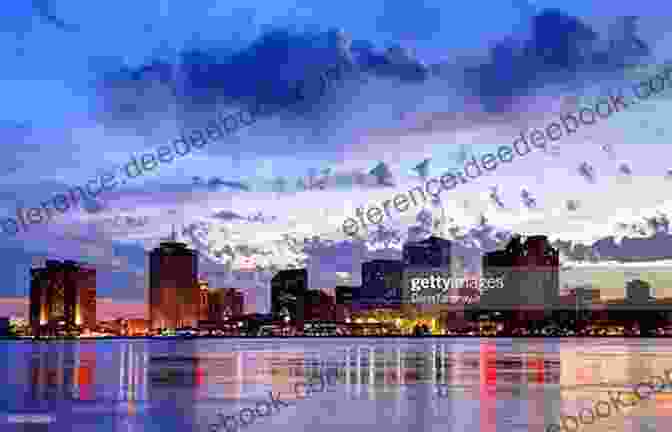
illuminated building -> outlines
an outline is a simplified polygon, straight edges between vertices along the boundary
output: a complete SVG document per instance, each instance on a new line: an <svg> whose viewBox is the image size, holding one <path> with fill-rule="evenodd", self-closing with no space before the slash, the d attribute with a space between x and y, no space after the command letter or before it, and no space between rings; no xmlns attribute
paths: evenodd
<svg viewBox="0 0 672 432"><path fill-rule="evenodd" d="M141 336L146 334L149 329L149 324L150 324L149 320L138 318L126 319L126 334L129 336Z"/></svg>
<svg viewBox="0 0 672 432"><path fill-rule="evenodd" d="M46 333L54 335L61 329L66 329L70 331L85 329L93 330L96 326L96 273L95 269L85 267L73 261L65 261L47 260L44 268L31 268L30 307L30 324L34 336L39 336Z"/></svg>
<svg viewBox="0 0 672 432"><path fill-rule="evenodd" d="M199 280L198 284L199 286L200 305L199 314L199 320L207 320L209 315L209 309L210 311L209 304L209 284L207 280Z"/></svg>
<svg viewBox="0 0 672 432"><path fill-rule="evenodd" d="M206 319L210 321L219 322L234 317L241 317L244 313L244 294L239 290L232 288L214 288L207 291L209 311Z"/></svg>
<svg viewBox="0 0 672 432"><path fill-rule="evenodd" d="M198 252L187 248L186 244L174 241L163 242L149 253L149 301L151 329L172 329L197 326L201 308L201 298L197 275L198 267Z"/></svg>

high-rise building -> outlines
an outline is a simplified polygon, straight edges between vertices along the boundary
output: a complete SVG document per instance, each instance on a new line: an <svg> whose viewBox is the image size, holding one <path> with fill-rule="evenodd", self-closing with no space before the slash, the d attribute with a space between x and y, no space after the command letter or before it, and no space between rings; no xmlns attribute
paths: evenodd
<svg viewBox="0 0 672 432"><path fill-rule="evenodd" d="M413 279L425 279L436 278L447 279L453 277L453 273L457 264L451 257L452 247L451 241L446 239L434 236L430 236L424 240L406 243L403 248L403 261L404 265L401 297L404 302L409 302L411 297L411 287ZM420 308L426 311L429 310L423 306Z"/></svg>
<svg viewBox="0 0 672 432"><path fill-rule="evenodd" d="M362 286L357 299L355 301L360 303L373 305L376 304L399 305L401 302L401 290L404 271L404 265L403 261L378 259L362 263Z"/></svg>
<svg viewBox="0 0 672 432"><path fill-rule="evenodd" d="M333 297L321 290L307 290L306 295L304 316L305 320L336 321L336 309Z"/></svg>
<svg viewBox="0 0 672 432"><path fill-rule="evenodd" d="M345 286L341 285L335 287L335 296L336 320L342 322L351 317L352 311L352 306L355 292L358 291L358 288L350 286Z"/></svg>
<svg viewBox="0 0 672 432"><path fill-rule="evenodd" d="M504 288L490 289L481 298L481 308L490 309L498 309L522 312L526 310L535 310L534 315L541 319L548 316L559 304L560 285L559 280L559 251L550 245L546 236L529 236L523 244L520 236L514 236L505 249L485 254L483 258L483 278L504 278Z"/></svg>
<svg viewBox="0 0 672 432"><path fill-rule="evenodd" d="M207 318L207 320L215 322L220 322L226 319L234 317L241 317L244 313L244 295L241 291L234 288L214 288L207 291L208 298L209 312Z"/></svg>
<svg viewBox="0 0 672 432"><path fill-rule="evenodd" d="M35 336L46 334L55 334L60 329L77 330L88 329L93 330L96 326L96 270L68 260L62 262L54 260L47 260L44 267L31 269L30 306L30 325Z"/></svg>
<svg viewBox="0 0 672 432"><path fill-rule="evenodd" d="M450 268L451 264L451 241L446 239L440 238L435 236L431 236L423 240L415 242L407 242L403 247L403 262L406 267L435 268Z"/></svg>
<svg viewBox="0 0 672 432"><path fill-rule="evenodd" d="M626 300L631 303L638 304L644 304L649 303L653 299L652 294L652 289L651 284L645 281L639 279L635 279L626 283Z"/></svg>
<svg viewBox="0 0 672 432"><path fill-rule="evenodd" d="M200 303L199 314L199 320L208 320L209 314L209 282L206 280L198 280L199 288Z"/></svg>
<svg viewBox="0 0 672 432"><path fill-rule="evenodd" d="M196 327L201 313L201 292L198 280L198 252L188 248L186 244L172 240L163 242L149 253L149 298L151 330L171 328Z"/></svg>
<svg viewBox="0 0 672 432"><path fill-rule="evenodd" d="M291 318L302 322L304 318L308 274L306 269L290 269L280 271L272 278L271 285L271 313L278 316L284 307L289 313Z"/></svg>

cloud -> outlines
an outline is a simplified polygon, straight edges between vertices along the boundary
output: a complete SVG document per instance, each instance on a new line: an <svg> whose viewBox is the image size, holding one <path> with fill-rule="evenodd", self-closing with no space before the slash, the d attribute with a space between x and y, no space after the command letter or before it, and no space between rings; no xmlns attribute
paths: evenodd
<svg viewBox="0 0 672 432"><path fill-rule="evenodd" d="M487 111L496 112L510 111L518 98L530 94L548 85L566 83L598 74L620 72L626 64L641 64L651 53L651 48L637 36L637 17L622 17L621 22L622 31L604 47L600 47L599 33L581 20L558 9L544 9L531 18L531 34L529 39L513 36L495 44L490 53L490 62L466 70L468 88L476 94Z"/></svg>

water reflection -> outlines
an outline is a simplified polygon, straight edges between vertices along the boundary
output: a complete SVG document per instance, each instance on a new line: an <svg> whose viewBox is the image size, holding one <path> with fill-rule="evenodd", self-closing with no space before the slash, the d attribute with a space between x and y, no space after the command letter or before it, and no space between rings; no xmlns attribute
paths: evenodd
<svg viewBox="0 0 672 432"><path fill-rule="evenodd" d="M209 423L216 423L218 411L231 416L268 398L269 391L293 405L268 417L258 418L249 430L276 428L303 429L319 419L324 425L347 425L361 431L368 424L389 430L431 430L436 424L454 431L471 430L488 431L538 428L542 431L562 413L574 412L598 399L607 400L606 390L616 390L672 367L671 343L657 340L655 346L635 340L567 341L533 339L369 340L365 339L281 341L195 340L14 343L7 351L8 385L16 391L2 394L8 412L48 413L56 417L52 430L89 431L95 420L96 431L206 431ZM614 430L636 430L640 421L647 424L657 417L658 426L672 414L670 401L662 398L640 408L644 414L610 422ZM319 382L319 376L328 376L331 383L326 392L317 392L305 398L294 393L297 383ZM9 424L9 431L20 426Z"/></svg>

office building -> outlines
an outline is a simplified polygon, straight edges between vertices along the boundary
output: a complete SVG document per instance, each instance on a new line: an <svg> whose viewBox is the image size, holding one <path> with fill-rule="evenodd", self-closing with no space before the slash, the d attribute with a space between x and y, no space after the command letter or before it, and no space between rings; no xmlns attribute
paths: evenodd
<svg viewBox="0 0 672 432"><path fill-rule="evenodd" d="M209 312L210 308L209 305L209 282L206 280L198 280L200 301L199 314L199 320L207 320L209 316Z"/></svg>
<svg viewBox="0 0 672 432"><path fill-rule="evenodd" d="M635 279L626 283L625 289L626 293L626 299L629 303L638 304L646 304L653 300L652 291L652 286L647 282L639 279Z"/></svg>
<svg viewBox="0 0 672 432"><path fill-rule="evenodd" d="M524 243L520 236L514 236L505 249L485 254L483 258L483 278L501 278L505 281L503 288L491 289L481 296L480 307L483 310L513 311L521 319L534 319L538 320L549 318L552 313L559 305L559 253L557 249L551 247L546 236L529 236Z"/></svg>
<svg viewBox="0 0 672 432"><path fill-rule="evenodd" d="M186 244L174 241L174 235L173 240L160 243L159 247L152 250L149 254L149 300L151 329L172 329L197 326L201 310L201 292L197 277L198 271L198 252L188 248Z"/></svg>
<svg viewBox="0 0 672 432"><path fill-rule="evenodd" d="M9 335L10 327L10 318L8 317L0 317L0 337L5 337Z"/></svg>
<svg viewBox="0 0 672 432"><path fill-rule="evenodd" d="M271 285L271 313L275 316L279 316L281 311L286 308L292 320L303 321L304 317L307 286L307 269L290 269L280 271L272 278Z"/></svg>
<svg viewBox="0 0 672 432"><path fill-rule="evenodd" d="M407 242L403 247L403 263L408 268L450 268L451 264L451 244L450 240L444 239L435 236L431 236L423 240L415 242Z"/></svg>
<svg viewBox="0 0 672 432"><path fill-rule="evenodd" d="M398 306L401 302L401 290L404 272L404 265L403 261L378 259L362 263L362 285L357 297L354 301L364 304L377 305Z"/></svg>
<svg viewBox="0 0 672 432"><path fill-rule="evenodd" d="M406 302L410 302L411 294L411 281L415 279L421 279L433 277L447 279L453 275L454 265L451 256L451 241L434 236L431 236L423 240L414 242L407 242L403 248L403 265L404 263L401 298Z"/></svg>
<svg viewBox="0 0 672 432"><path fill-rule="evenodd" d="M85 329L94 330L96 326L96 270L68 260L62 262L54 260L47 260L44 267L31 269L30 304L29 322L34 336L49 335L55 335L62 331L81 331Z"/></svg>
<svg viewBox="0 0 672 432"><path fill-rule="evenodd" d="M343 322L351 317L353 309L352 309L355 292L358 290L358 287L340 285L335 287L335 295L336 321Z"/></svg>
<svg viewBox="0 0 672 432"><path fill-rule="evenodd" d="M336 307L334 298L321 290L307 290L305 303L304 320L332 321L332 322L336 320Z"/></svg>
<svg viewBox="0 0 672 432"><path fill-rule="evenodd" d="M239 290L232 288L214 288L207 291L208 298L209 312L206 320L218 323L236 317L241 317L244 313L244 294Z"/></svg>

